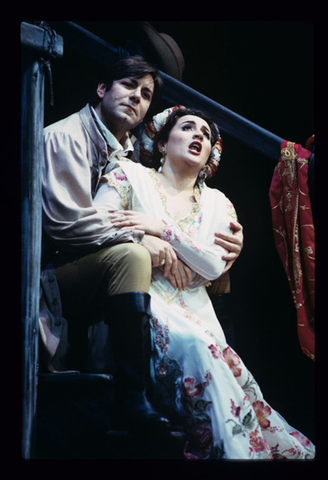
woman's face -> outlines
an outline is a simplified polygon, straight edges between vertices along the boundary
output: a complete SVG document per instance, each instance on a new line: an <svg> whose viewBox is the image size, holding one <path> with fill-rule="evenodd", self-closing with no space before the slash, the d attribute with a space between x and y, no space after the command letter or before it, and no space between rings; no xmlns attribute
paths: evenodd
<svg viewBox="0 0 328 480"><path fill-rule="evenodd" d="M211 131L207 122L201 118L193 115L186 115L179 118L174 126L171 130L166 146L166 160L174 164L182 166L187 166L194 169L198 172L205 166L211 151Z"/></svg>

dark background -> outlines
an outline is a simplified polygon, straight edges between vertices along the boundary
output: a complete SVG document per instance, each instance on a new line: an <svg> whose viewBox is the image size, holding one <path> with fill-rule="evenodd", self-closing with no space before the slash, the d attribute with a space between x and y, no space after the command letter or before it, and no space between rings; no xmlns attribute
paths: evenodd
<svg viewBox="0 0 328 480"><path fill-rule="evenodd" d="M214 185L225 193L234 204L244 231L244 247L239 258L231 270L233 305L232 312L235 334L235 348L260 384L265 398L295 427L315 441L314 412L315 403L314 388L314 363L302 353L298 343L296 313L286 276L274 245L268 194L275 161L242 144L236 139L222 132L224 150ZM310 21L150 21L157 31L173 36L182 51L186 65L183 77L183 83L284 139L305 145L306 140L314 133L314 23ZM51 108L46 101L45 120L46 125L80 109L85 105L97 79L98 66L84 56L76 52L64 43L65 55L52 62L55 106ZM94 22L75 22L115 46L122 46L133 30L133 22Z"/></svg>

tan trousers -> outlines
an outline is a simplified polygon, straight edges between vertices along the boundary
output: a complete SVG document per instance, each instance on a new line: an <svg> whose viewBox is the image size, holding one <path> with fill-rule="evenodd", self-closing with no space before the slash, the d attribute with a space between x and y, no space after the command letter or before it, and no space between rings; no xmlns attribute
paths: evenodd
<svg viewBox="0 0 328 480"><path fill-rule="evenodd" d="M223 294L230 293L230 276L229 271L227 272L217 279L213 281L209 287L207 287L207 291L210 296L220 295Z"/></svg>
<svg viewBox="0 0 328 480"><path fill-rule="evenodd" d="M137 291L148 293L151 277L151 259L147 250L141 245L134 243L126 243L111 246L69 262L59 261L55 269L60 292L64 317L70 322L85 320L88 324L93 323L97 312L101 313L108 297L116 294Z"/></svg>

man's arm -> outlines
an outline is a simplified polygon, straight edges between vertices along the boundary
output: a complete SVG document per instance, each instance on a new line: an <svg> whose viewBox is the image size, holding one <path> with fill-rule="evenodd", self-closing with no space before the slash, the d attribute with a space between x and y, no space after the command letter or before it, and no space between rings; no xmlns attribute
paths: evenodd
<svg viewBox="0 0 328 480"><path fill-rule="evenodd" d="M92 199L91 188L91 170L87 155L86 142L81 138L82 134L78 130L72 135L68 133L51 131L46 129L44 136L44 155L42 192L43 200L43 226L46 232L55 242L59 247L81 249L105 246L111 243L122 243L141 240L141 233L132 230L120 231L112 226L111 213L107 210L98 208Z"/></svg>

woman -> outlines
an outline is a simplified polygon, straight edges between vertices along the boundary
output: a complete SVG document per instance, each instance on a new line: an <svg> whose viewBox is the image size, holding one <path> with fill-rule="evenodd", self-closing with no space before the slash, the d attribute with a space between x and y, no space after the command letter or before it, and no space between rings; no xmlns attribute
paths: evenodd
<svg viewBox="0 0 328 480"><path fill-rule="evenodd" d="M314 446L306 437L288 425L286 421L266 403L258 385L239 357L228 345L205 288L208 283L221 275L227 263L222 259L223 248L214 242L214 232L229 230L231 221L236 220L236 214L232 204L221 191L207 187L204 180L215 173L221 153L221 140L215 124L202 113L182 107L174 107L157 115L146 128L142 141L142 153L152 152L154 162L161 158L159 171L129 162L119 162L104 178L96 198L98 208L112 209L114 204L119 209L115 223L119 227L145 231L143 242L154 239L158 242L167 242L167 255L158 261L159 266L154 268L150 290L152 315L151 322L153 349L151 372L153 387L153 403L174 421L184 424L188 435L183 455L187 458L260 459L283 458L314 458ZM177 273L173 276L165 264L170 255L170 249L174 249L180 261ZM185 264L193 272L188 285L182 284L179 273ZM176 283L176 289L172 284L172 276Z"/></svg>

